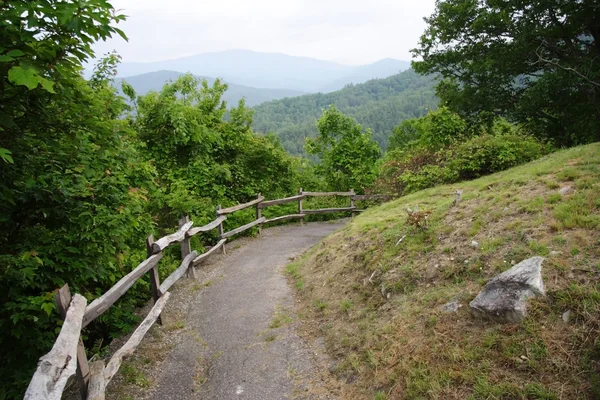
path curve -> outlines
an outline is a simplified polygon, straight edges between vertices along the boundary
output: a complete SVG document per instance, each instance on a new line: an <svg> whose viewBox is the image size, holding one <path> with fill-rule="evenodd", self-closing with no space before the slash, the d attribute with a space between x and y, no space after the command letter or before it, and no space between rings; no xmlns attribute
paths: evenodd
<svg viewBox="0 0 600 400"><path fill-rule="evenodd" d="M221 278L192 296L185 319L194 332L185 340L178 342L170 352L155 383L152 398L156 400L221 399L275 400L282 399L323 399L334 398L327 394L317 395L307 387L307 379L315 376L315 353L295 332L294 302L292 292L284 275L284 268L290 259L302 253L347 222L343 221L308 223L302 226L294 225L265 229L259 238L241 241L237 247L235 241L227 245L227 256L218 256L216 262L221 263L216 272Z"/></svg>

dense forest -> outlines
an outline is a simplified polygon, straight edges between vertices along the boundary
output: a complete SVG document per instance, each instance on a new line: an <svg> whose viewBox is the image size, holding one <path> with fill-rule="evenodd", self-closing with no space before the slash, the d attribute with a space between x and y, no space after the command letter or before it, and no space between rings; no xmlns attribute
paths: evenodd
<svg viewBox="0 0 600 400"><path fill-rule="evenodd" d="M600 138L600 63L594 62L600 56L598 7L587 2L537 1L527 5L515 0L503 2L440 1L416 50L415 69L327 94L314 94L270 102L251 109L242 101L230 108L223 99L228 86L219 80L209 83L186 74L150 93L139 95L130 84L122 84L123 98L113 86L120 57L113 53L98 59L91 48L94 42L125 33L115 26L126 18L105 0L70 1L56 0L0 2L0 304L1 398L20 398L39 357L51 348L61 324L53 299L55 290L65 284L92 301L145 258L144 238L171 231L180 217L187 214L200 224L213 218L216 204L226 206L252 199L259 192L271 199L296 193L299 187L311 190L354 190L401 195L440 184L470 179L532 160L558 148L596 141ZM113 338L131 331L138 320L133 312L145 299L148 282L142 281L113 307L84 330L87 348L97 352ZM95 60L94 75L84 80L82 64ZM175 267L177 254L166 253L162 263ZM242 215L227 222L236 225L249 216Z"/></svg>
<svg viewBox="0 0 600 400"><path fill-rule="evenodd" d="M410 69L399 74L383 79L375 79L362 84L350 85L341 90L326 94L318 93L264 103L254 108L254 117L253 128L258 132L266 133L271 132L275 133L286 150L292 154L306 154L304 150L305 139L317 135L317 120L326 108L333 104L345 114L354 118L365 127L373 131L375 139L382 149L386 148L393 128L405 119L416 118L426 114L430 109L434 109L438 103L434 88L435 79L431 76L422 76Z"/></svg>

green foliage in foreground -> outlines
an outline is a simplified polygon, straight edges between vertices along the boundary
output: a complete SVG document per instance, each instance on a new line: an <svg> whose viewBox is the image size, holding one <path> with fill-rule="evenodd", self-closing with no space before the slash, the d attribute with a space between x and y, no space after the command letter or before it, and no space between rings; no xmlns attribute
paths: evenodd
<svg viewBox="0 0 600 400"><path fill-rule="evenodd" d="M225 106L221 99L226 86L217 81L212 87L186 76L156 92L138 99L130 86L123 91L135 101L135 112L128 113L128 106L110 84L119 57L111 53L96 66L94 76L87 82L80 75L81 63L92 56L91 42L120 32L112 25L122 19L108 2L90 0L80 2L42 1L2 3L0 50L0 227L0 351L4 361L0 367L0 398L21 398L40 357L51 349L61 324L54 305L54 291L65 283L91 301L107 290L145 258L145 237L152 232L157 237L175 229L177 219L189 213L199 225L213 219L216 204L226 206L251 199L258 191L271 198L294 194L300 186L320 185L320 181L312 177L313 167L288 155L274 138L255 135L250 129L251 114L242 103L232 110L228 122L223 121ZM88 349L99 348L113 338L132 330L138 320L133 311L150 297L148 285L143 278L115 305L84 330L83 337ZM160 265L160 275L164 278L177 264L179 249L166 251ZM227 222L236 226L253 216L243 212ZM193 244L198 248L205 236Z"/></svg>
<svg viewBox="0 0 600 400"><path fill-rule="evenodd" d="M131 121L145 147L145 154L157 169L159 189L155 196L154 210L160 227L173 228L182 215L190 215L198 225L214 219L215 207L220 204L224 207L253 199L259 192L270 198L284 197L295 192L301 184L297 172L301 162L288 155L272 137L259 136L251 132L252 112L246 108L243 100L239 102L238 107L231 109L228 122L223 120L227 104L221 100L227 86L218 80L211 86L188 74L180 77L177 81L165 85L160 93L153 92L137 98L130 87L125 86L125 92L130 95L137 109L137 117L131 117ZM228 224L239 225L238 214L229 219Z"/></svg>

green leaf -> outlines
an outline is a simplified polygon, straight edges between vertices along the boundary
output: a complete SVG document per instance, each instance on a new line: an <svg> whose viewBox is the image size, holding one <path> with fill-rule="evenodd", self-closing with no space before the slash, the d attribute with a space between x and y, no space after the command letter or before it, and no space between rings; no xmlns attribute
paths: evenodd
<svg viewBox="0 0 600 400"><path fill-rule="evenodd" d="M0 148L0 158L9 163L14 163L13 159L11 155L12 153L8 150L4 148Z"/></svg>
<svg viewBox="0 0 600 400"><path fill-rule="evenodd" d="M128 37L126 35L121 29L115 28L114 27L115 32L120 36L126 41L128 41Z"/></svg>
<svg viewBox="0 0 600 400"><path fill-rule="evenodd" d="M47 91L51 93L56 93L53 88L54 84L55 83L47 79L40 77L39 76L39 81L43 88Z"/></svg>
<svg viewBox="0 0 600 400"><path fill-rule="evenodd" d="M25 69L19 66L14 66L9 70L8 75L9 81L17 85L22 85L26 86L30 90L35 89L38 85L39 81L35 70L31 68Z"/></svg>
<svg viewBox="0 0 600 400"><path fill-rule="evenodd" d="M14 58L7 55L0 55L0 62L9 62L14 61Z"/></svg>
<svg viewBox="0 0 600 400"><path fill-rule="evenodd" d="M51 315L51 314L54 309L54 304L52 303L45 303L43 304L42 305L42 309L48 314L46 315Z"/></svg>
<svg viewBox="0 0 600 400"><path fill-rule="evenodd" d="M25 55L25 53L23 51L16 49L8 52L7 55L11 57L20 57Z"/></svg>

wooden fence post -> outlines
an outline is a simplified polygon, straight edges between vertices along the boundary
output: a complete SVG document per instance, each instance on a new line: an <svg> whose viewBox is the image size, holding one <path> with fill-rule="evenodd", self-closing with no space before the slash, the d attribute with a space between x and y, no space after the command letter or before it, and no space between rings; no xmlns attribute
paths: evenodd
<svg viewBox="0 0 600 400"><path fill-rule="evenodd" d="M186 235L184 239L180 242L182 261L186 257L191 253L191 249L190 238ZM182 219L179 220L179 228L183 227L187 223L190 221L189 216L185 215ZM188 278L196 278L195 273L193 266L187 269L187 274Z"/></svg>
<svg viewBox="0 0 600 400"><path fill-rule="evenodd" d="M159 289L160 285L160 280L158 270L158 264L149 270L149 278L151 286L151 290L154 303L155 305L162 295ZM152 245L154 242L154 237L151 233L146 240L147 256L148 257L152 256ZM164 325L160 314L156 321L160 325Z"/></svg>
<svg viewBox="0 0 600 400"><path fill-rule="evenodd" d="M355 201L353 196L355 195L354 189L350 189L350 207L355 207ZM353 208L352 212L351 217L354 218L356 214L355 210Z"/></svg>
<svg viewBox="0 0 600 400"><path fill-rule="evenodd" d="M90 373L89 392L87 400L105 400L105 388L104 371L105 365L104 360L99 360L92 363L90 367Z"/></svg>
<svg viewBox="0 0 600 400"><path fill-rule="evenodd" d="M221 240L223 237L224 230L223 227L223 222L220 222L218 229L219 237ZM219 215L219 210L221 209L221 205L218 205L216 209L216 216L218 219ZM226 255L225 242L222 246L222 254Z"/></svg>
<svg viewBox="0 0 600 400"><path fill-rule="evenodd" d="M80 337L77 349L77 362L76 377L79 389L80 395L83 400L87 399L89 376L89 366L85 349L81 338ZM71 302L71 293L68 284L66 284L60 289L59 289L55 296L55 302L62 318L65 319L69 307Z"/></svg>
<svg viewBox="0 0 600 400"><path fill-rule="evenodd" d="M262 216L262 211L260 207L260 203L257 203L256 206L256 220L260 219ZM258 233L260 236L261 232L262 224L259 224L258 227ZM261 197L261 193L257 193L257 198L259 198Z"/></svg>
<svg viewBox="0 0 600 400"><path fill-rule="evenodd" d="M303 214L302 207L302 199L301 197L298 201L298 214ZM304 223L304 218L300 218L300 222L302 226ZM302 194L302 188L300 188L298 194L299 195L301 196Z"/></svg>

